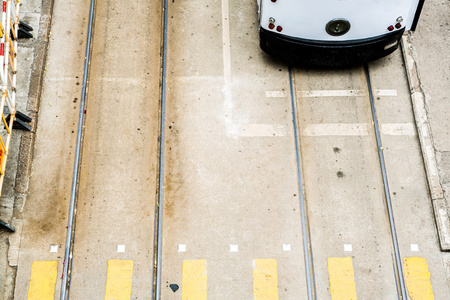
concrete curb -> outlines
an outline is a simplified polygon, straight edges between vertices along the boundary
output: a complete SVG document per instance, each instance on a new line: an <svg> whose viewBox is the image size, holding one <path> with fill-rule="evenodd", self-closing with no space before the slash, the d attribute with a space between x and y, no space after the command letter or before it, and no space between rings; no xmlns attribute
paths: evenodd
<svg viewBox="0 0 450 300"><path fill-rule="evenodd" d="M402 36L401 45L406 71L410 88L413 110L424 162L430 194L433 206L440 244L441 251L450 251L450 220L447 203L442 188L437 164L435 148L434 149L433 139L428 117L424 93L422 89L420 79L415 51L411 41L411 33L406 33Z"/></svg>
<svg viewBox="0 0 450 300"><path fill-rule="evenodd" d="M42 3L39 34L35 43L35 54L29 89L28 111L33 120L31 124L32 132L25 132L22 138L20 148L19 162L15 185L15 194L25 194L28 190L29 177L31 168L31 162L34 148L35 132L37 124L41 90L42 90L43 77L46 60L48 44L48 38L50 33L51 21L51 17L53 9L53 4L54 0L43 0Z"/></svg>
<svg viewBox="0 0 450 300"><path fill-rule="evenodd" d="M23 211L28 193L29 182L32 172L32 162L36 135L35 134L38 121L38 115L40 103L40 98L46 61L54 2L54 0L42 0L39 23L39 31L32 44L30 44L26 47L33 47L35 55L33 60L30 81L28 88L27 114L33 119L30 125L32 131L23 133L20 143L17 171L14 188L14 210L12 223L16 225L16 232L9 235L8 259L8 263L10 267L7 271L8 277L3 296L7 299L13 299L17 269L17 265L19 254L22 226Z"/></svg>

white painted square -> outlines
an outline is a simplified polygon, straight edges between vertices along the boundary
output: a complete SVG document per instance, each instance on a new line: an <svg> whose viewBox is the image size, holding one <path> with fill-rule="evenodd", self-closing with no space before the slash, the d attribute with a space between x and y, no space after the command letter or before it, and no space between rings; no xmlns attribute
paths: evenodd
<svg viewBox="0 0 450 300"><path fill-rule="evenodd" d="M122 253L126 252L125 251L125 245L118 245L117 248L117 252Z"/></svg>
<svg viewBox="0 0 450 300"><path fill-rule="evenodd" d="M184 244L178 244L178 252L186 252L186 245Z"/></svg>
<svg viewBox="0 0 450 300"><path fill-rule="evenodd" d="M348 252L352 252L352 244L344 244L344 251Z"/></svg>
<svg viewBox="0 0 450 300"><path fill-rule="evenodd" d="M283 244L283 251L291 251L291 244Z"/></svg>
<svg viewBox="0 0 450 300"><path fill-rule="evenodd" d="M418 252L419 251L419 247L418 244L411 244L411 251L414 252Z"/></svg>
<svg viewBox="0 0 450 300"><path fill-rule="evenodd" d="M238 252L238 245L230 245L230 252Z"/></svg>
<svg viewBox="0 0 450 300"><path fill-rule="evenodd" d="M58 247L58 245L50 245L50 252L55 253L57 253Z"/></svg>

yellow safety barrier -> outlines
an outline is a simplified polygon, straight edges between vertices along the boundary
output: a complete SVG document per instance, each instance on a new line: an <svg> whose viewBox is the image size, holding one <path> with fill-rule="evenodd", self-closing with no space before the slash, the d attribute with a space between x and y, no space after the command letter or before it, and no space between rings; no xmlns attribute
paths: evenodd
<svg viewBox="0 0 450 300"><path fill-rule="evenodd" d="M16 110L16 86L17 64L17 50L18 44L17 40L20 38L30 38L34 36L30 33L33 29L25 23L19 22L19 18L20 0L2 0L2 13L0 27L0 90L1 98L0 102L1 112L1 117L5 130L0 130L0 197L4 179L12 132L15 127L13 125L17 116L17 128L31 130L30 126L24 123L32 121L30 118ZM14 227L0 219L0 225L14 231Z"/></svg>
<svg viewBox="0 0 450 300"><path fill-rule="evenodd" d="M19 26L19 17L20 1L16 0L2 0L2 16L0 30L0 69L1 91L2 95L0 104L1 110L1 118L5 127L6 131L0 135L0 195L4 179L6 166L14 121L16 113L15 100L16 93L17 55L17 45ZM5 108L9 115L9 123L5 117Z"/></svg>

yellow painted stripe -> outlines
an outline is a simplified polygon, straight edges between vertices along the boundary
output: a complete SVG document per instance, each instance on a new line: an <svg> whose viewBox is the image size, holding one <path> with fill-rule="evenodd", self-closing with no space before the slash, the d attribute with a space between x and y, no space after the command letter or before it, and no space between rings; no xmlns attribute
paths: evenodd
<svg viewBox="0 0 450 300"><path fill-rule="evenodd" d="M105 300L129 300L131 296L132 282L133 268L133 264L134 264L132 260L119 260L109 260L108 263L107 280L106 285Z"/></svg>
<svg viewBox="0 0 450 300"><path fill-rule="evenodd" d="M31 269L31 275L29 288L27 300L39 300L54 299L56 279L57 279L57 261L33 261Z"/></svg>
<svg viewBox="0 0 450 300"><path fill-rule="evenodd" d="M430 272L429 274L427 263L425 258L415 257L408 258L404 258L404 269L405 279L409 295L413 300L430 300L434 299L430 278Z"/></svg>
<svg viewBox="0 0 450 300"><path fill-rule="evenodd" d="M207 276L206 272L207 262L206 260L184 260L182 268L182 300L207 300Z"/></svg>
<svg viewBox="0 0 450 300"><path fill-rule="evenodd" d="M253 286L254 300L278 300L278 286L277 267L277 263L276 259L255 259L254 262L255 263L253 273Z"/></svg>
<svg viewBox="0 0 450 300"><path fill-rule="evenodd" d="M345 257L343 258L327 258L328 264L328 268L330 287L330 291L332 300L353 300L357 299L356 289L354 277L354 273L352 263L352 257Z"/></svg>

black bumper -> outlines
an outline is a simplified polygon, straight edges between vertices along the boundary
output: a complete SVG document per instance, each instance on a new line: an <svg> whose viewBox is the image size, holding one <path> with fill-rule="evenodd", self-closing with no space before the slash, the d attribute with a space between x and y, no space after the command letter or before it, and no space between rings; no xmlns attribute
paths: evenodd
<svg viewBox="0 0 450 300"><path fill-rule="evenodd" d="M332 67L349 66L362 63L380 58L393 52L398 48L398 44L385 50L386 46L399 41L404 31L404 29L373 38L349 41L330 42L326 41L317 41L288 37L260 28L260 45L261 49L270 55L294 64Z"/></svg>

